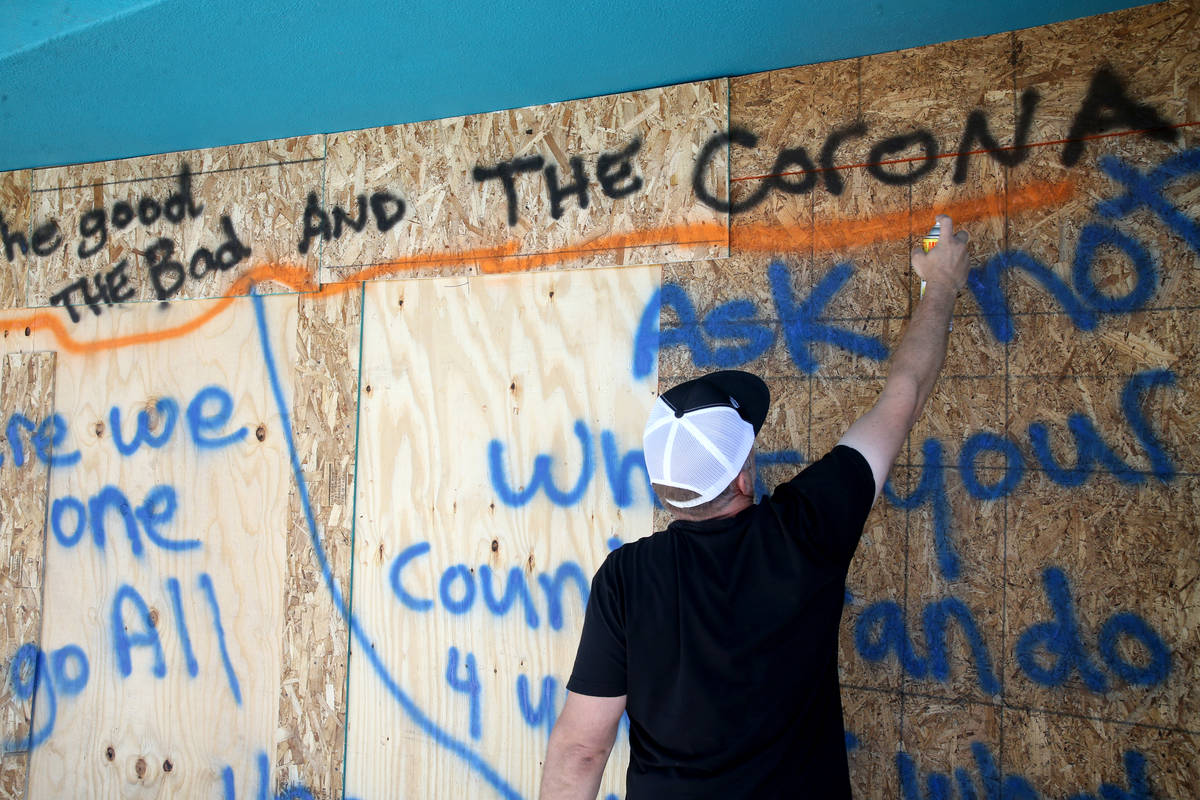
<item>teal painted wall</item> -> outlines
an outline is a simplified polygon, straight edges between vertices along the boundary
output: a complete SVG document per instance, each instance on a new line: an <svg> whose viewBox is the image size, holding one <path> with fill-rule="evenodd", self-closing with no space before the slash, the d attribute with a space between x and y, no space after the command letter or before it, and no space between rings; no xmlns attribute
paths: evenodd
<svg viewBox="0 0 1200 800"><path fill-rule="evenodd" d="M611 0L581 4L539 0L512 5L474 0L371 0L337 4L315 0L182 0L31 3L27 0L3 0L4 35L0 40L0 170L124 157L453 116L852 57L1026 27L1138 5L1120 0L1035 0L947 5L923 0L847 0L833 5L814 0L696 0L686 3Z"/></svg>

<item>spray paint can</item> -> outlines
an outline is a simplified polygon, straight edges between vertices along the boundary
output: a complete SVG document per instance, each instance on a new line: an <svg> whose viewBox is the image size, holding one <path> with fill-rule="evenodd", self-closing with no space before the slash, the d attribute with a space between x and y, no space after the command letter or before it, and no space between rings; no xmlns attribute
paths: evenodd
<svg viewBox="0 0 1200 800"><path fill-rule="evenodd" d="M921 245L923 252L928 253L937 245L940 238L940 224L935 222L931 229L924 236L921 241ZM921 279L920 286L920 296L922 299L926 288L926 280ZM953 331L953 322L951 321L948 326L948 330Z"/></svg>
<svg viewBox="0 0 1200 800"><path fill-rule="evenodd" d="M921 245L923 252L927 253L936 246L940 238L940 224L936 222L926 235L921 239ZM926 287L926 281L922 278L920 286L920 297L923 297Z"/></svg>
<svg viewBox="0 0 1200 800"><path fill-rule="evenodd" d="M940 238L940 224L935 222L927 234L923 237L921 242L923 251L927 253L937 244Z"/></svg>

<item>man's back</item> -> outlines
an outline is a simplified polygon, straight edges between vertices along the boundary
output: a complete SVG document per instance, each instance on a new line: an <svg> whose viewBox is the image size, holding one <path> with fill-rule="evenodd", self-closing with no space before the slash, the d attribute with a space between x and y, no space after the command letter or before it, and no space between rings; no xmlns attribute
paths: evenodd
<svg viewBox="0 0 1200 800"><path fill-rule="evenodd" d="M837 673L837 639L846 570L875 492L870 467L855 450L841 447L777 490L771 498L732 517L694 522L676 521L666 530L613 552L597 574L570 691L591 695L627 695L631 745L627 797L849 797Z"/></svg>

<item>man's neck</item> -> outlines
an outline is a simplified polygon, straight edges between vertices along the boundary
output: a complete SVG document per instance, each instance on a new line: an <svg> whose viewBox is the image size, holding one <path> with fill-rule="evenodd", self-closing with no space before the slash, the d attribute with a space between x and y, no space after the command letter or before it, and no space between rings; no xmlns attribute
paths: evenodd
<svg viewBox="0 0 1200 800"><path fill-rule="evenodd" d="M735 516L753 504L752 498L746 495L739 494L717 514L706 518L708 520L723 519Z"/></svg>

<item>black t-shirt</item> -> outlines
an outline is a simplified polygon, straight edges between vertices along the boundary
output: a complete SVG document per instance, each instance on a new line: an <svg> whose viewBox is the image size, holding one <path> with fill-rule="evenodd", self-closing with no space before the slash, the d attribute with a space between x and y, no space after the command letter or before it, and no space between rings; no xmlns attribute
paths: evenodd
<svg viewBox="0 0 1200 800"><path fill-rule="evenodd" d="M848 567L873 500L875 485L869 465L858 451L841 445L775 490L770 497L730 518L697 522L675 521L665 530L612 551L593 579L580 645L568 689L583 696L627 696L631 749L626 798L814 798L822 800L851 797L837 671L838 633Z"/></svg>

